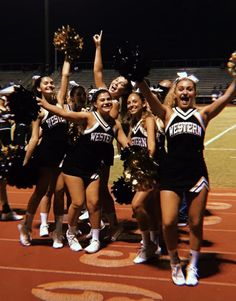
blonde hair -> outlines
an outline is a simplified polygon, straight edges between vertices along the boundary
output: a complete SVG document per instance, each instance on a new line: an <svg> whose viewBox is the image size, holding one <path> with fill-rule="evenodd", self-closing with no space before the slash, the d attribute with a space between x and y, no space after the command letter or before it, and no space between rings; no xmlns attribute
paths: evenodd
<svg viewBox="0 0 236 301"><path fill-rule="evenodd" d="M192 82L194 86L195 92L196 90L196 83L190 79L188 78L183 78L179 80L174 82L171 87L164 100L163 104L167 106L172 108L177 106L177 98L175 93L177 84L181 81L184 80L188 80ZM196 104L196 100L194 100L194 105Z"/></svg>

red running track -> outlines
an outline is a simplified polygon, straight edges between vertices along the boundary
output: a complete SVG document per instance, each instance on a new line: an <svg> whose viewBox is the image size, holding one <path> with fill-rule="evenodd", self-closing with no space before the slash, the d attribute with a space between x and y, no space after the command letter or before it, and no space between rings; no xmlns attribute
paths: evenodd
<svg viewBox="0 0 236 301"><path fill-rule="evenodd" d="M124 224L125 230L119 241L107 244L96 254L86 254L82 251L77 253L70 250L67 245L61 249L53 249L51 238L39 238L39 217L37 213L33 231L33 245L29 247L21 246L18 239L17 222L0 222L0 301L22 300L27 301L35 300L86 301L129 301L133 300L146 301L164 300L169 301L212 301L235 300L236 290L236 190L232 189L211 190L209 196L206 216L204 223L204 240L200 262L200 281L197 287L177 287L171 283L168 256L162 256L151 263L136 265L132 261L139 247L140 237L136 229L136 224L132 217L130 206L126 205L116 205L119 219ZM9 188L9 199L12 206L19 212L24 211L32 190L20 190ZM187 260L188 252L188 227L180 228L180 254L183 260Z"/></svg>

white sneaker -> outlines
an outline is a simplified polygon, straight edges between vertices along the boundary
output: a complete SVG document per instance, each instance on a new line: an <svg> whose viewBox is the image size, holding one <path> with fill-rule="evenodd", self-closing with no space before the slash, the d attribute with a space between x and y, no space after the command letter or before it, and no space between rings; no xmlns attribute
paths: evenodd
<svg viewBox="0 0 236 301"><path fill-rule="evenodd" d="M196 267L189 265L188 267L187 265L186 272L187 272L186 279L186 285L191 286L196 286L198 283L198 269Z"/></svg>
<svg viewBox="0 0 236 301"><path fill-rule="evenodd" d="M48 224L44 225L46 224L41 224L40 227L40 231L39 235L42 237L46 237L49 236L49 225Z"/></svg>
<svg viewBox="0 0 236 301"><path fill-rule="evenodd" d="M89 219L89 215L88 210L86 210L79 216L79 220L81 220L81 221Z"/></svg>
<svg viewBox="0 0 236 301"><path fill-rule="evenodd" d="M100 241L96 240L91 240L90 244L84 249L87 253L91 253L89 254L95 253L99 251L100 247L101 246Z"/></svg>
<svg viewBox="0 0 236 301"><path fill-rule="evenodd" d="M182 270L181 264L180 263L178 264L171 264L172 275L172 279L174 284L180 286L185 284L185 278L183 273Z"/></svg>
<svg viewBox="0 0 236 301"><path fill-rule="evenodd" d="M154 243L150 243L148 246L144 247L144 245L141 245L141 247L137 254L138 255L134 258L133 262L137 264L146 262L152 258L153 258L157 255L155 253L156 249L156 245Z"/></svg>
<svg viewBox="0 0 236 301"><path fill-rule="evenodd" d="M66 237L68 241L69 246L72 251L81 251L83 249L78 240L75 234L73 234L69 233L69 230L67 230L66 233Z"/></svg>
<svg viewBox="0 0 236 301"><path fill-rule="evenodd" d="M57 248L55 249L62 248L63 246L63 242L64 238L62 234L63 233L59 233L55 231L54 231L52 235L53 243L53 248Z"/></svg>
<svg viewBox="0 0 236 301"><path fill-rule="evenodd" d="M23 215L18 215L15 211L11 211L7 213L2 213L1 216L1 220L4 221L18 221L23 219Z"/></svg>
<svg viewBox="0 0 236 301"><path fill-rule="evenodd" d="M17 224L19 225L17 226L19 231L20 237L20 241L23 246L30 246L31 244L31 234L29 230L27 230L25 226L21 224Z"/></svg>

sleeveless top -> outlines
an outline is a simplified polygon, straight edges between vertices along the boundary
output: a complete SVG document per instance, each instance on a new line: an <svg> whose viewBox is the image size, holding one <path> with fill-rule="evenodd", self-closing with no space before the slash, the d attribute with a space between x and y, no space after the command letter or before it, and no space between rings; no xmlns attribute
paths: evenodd
<svg viewBox="0 0 236 301"><path fill-rule="evenodd" d="M113 140L115 135L114 128L107 123L99 114L99 112L92 112L96 120L95 124L89 129L85 129L78 139L76 143L68 149L62 167L65 174L80 176L82 171L90 173L94 173L98 171L106 159L110 155L113 150Z"/></svg>
<svg viewBox="0 0 236 301"><path fill-rule="evenodd" d="M4 114L5 116L9 115L9 111L6 111L0 110L0 144L3 144L5 146L11 144L11 124L5 117L4 119Z"/></svg>
<svg viewBox="0 0 236 301"><path fill-rule="evenodd" d="M45 110L46 114L42 121L41 125L42 131L42 137L40 143L37 147L34 156L36 160L38 165L43 166L59 166L59 165L63 158L66 150L67 142L67 131L68 127L67 122L65 119Z"/></svg>
<svg viewBox="0 0 236 301"><path fill-rule="evenodd" d="M134 126L132 127L131 132L131 144L135 146L143 147L148 148L147 136L147 132L143 125L142 126L143 119L142 119L138 121L138 123ZM158 126L157 128L156 135L155 148L154 159L160 162L163 155L164 149L164 135L160 132Z"/></svg>
<svg viewBox="0 0 236 301"><path fill-rule="evenodd" d="M161 178L161 189L167 190L171 190L179 192L189 191L192 192L199 192L204 187L208 187L208 175L203 153L204 148L205 126L200 114L196 108L191 108L186 112L177 107L176 107L166 127L165 132L167 143L167 154L163 164L164 168L162 177Z"/></svg>

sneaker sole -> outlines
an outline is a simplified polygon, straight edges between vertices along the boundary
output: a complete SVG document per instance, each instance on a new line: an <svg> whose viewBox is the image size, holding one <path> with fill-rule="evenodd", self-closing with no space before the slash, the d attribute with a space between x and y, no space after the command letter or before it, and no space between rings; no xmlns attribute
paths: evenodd
<svg viewBox="0 0 236 301"><path fill-rule="evenodd" d="M64 245L63 244L61 245L53 245L54 250L55 249L58 249L63 248Z"/></svg>

